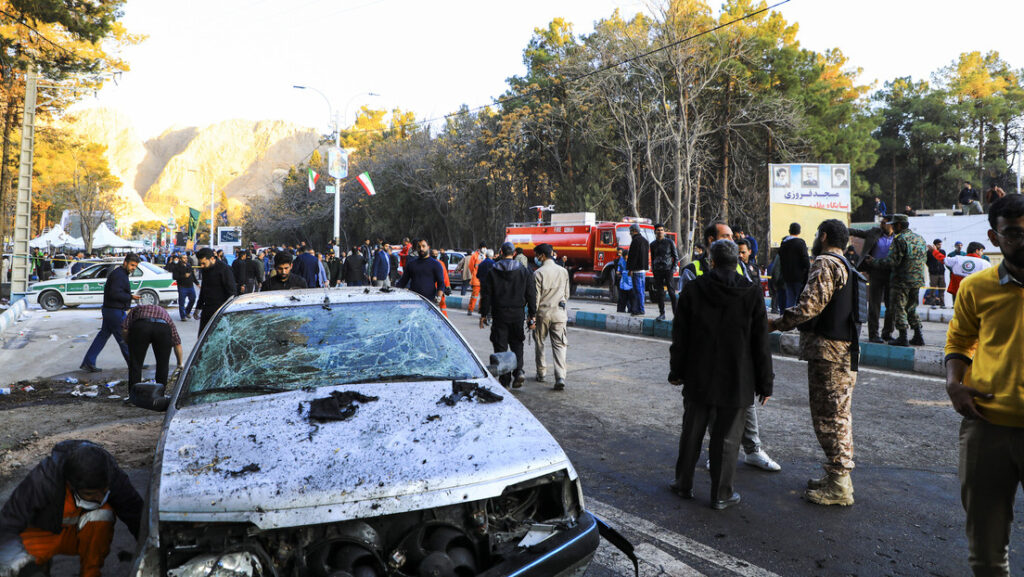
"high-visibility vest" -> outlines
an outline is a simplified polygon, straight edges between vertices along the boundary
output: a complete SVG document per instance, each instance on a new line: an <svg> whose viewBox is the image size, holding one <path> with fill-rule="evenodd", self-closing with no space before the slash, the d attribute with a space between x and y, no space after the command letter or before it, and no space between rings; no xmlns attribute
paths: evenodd
<svg viewBox="0 0 1024 577"><path fill-rule="evenodd" d="M702 275L703 273L702 267L700 258L691 262L694 264L695 275L698 277ZM736 272L746 278L746 274L742 264L742 263L737 262Z"/></svg>

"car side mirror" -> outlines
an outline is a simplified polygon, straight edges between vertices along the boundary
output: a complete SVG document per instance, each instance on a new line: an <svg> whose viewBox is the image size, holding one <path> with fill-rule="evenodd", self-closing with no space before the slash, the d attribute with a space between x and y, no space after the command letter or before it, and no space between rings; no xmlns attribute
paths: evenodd
<svg viewBox="0 0 1024 577"><path fill-rule="evenodd" d="M136 406L145 409L162 412L166 410L169 405L170 398L164 395L165 386L159 383L153 382L142 382L134 385L130 385L129 401Z"/></svg>
<svg viewBox="0 0 1024 577"><path fill-rule="evenodd" d="M511 374L517 366L517 360L514 352L507 351L505 352L495 353L490 355L489 360L488 371L495 377Z"/></svg>

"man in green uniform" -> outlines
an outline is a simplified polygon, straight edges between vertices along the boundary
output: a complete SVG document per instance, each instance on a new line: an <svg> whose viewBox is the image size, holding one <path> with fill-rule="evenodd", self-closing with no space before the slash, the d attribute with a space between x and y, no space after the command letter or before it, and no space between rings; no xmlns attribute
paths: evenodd
<svg viewBox="0 0 1024 577"><path fill-rule="evenodd" d="M921 346L925 344L921 332L921 322L917 314L919 288L925 285L925 276L927 253L926 242L921 236L909 230L909 221L907 215L897 214L891 219L895 235L888 256L875 262L876 266L891 271L889 307L893 309L894 326L898 331L898 337L889 341L890 346ZM907 336L908 326L915 331L914 337L908 342Z"/></svg>

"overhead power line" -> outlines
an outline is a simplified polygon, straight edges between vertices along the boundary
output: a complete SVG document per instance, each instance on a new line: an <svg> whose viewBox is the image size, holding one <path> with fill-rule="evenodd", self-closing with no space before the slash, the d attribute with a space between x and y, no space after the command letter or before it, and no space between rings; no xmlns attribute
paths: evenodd
<svg viewBox="0 0 1024 577"><path fill-rule="evenodd" d="M751 12L732 20L647 51L567 79L559 85L563 86L577 82L590 77L648 57L655 54L715 32L775 9L792 0L781 0L775 3ZM416 126L425 125L469 113L477 112L496 105L501 105L518 100L529 98L553 89L553 87L542 87L524 93L498 98L492 104L480 105L469 109L419 121L406 123L387 128L378 128L346 131L350 134L361 134L381 132Z"/></svg>
<svg viewBox="0 0 1024 577"><path fill-rule="evenodd" d="M33 32L37 36L46 42L75 58L79 58L80 56L51 40L44 34L25 22L21 19L3 10L0 10L0 14L4 15L10 18L13 23L23 26Z"/></svg>

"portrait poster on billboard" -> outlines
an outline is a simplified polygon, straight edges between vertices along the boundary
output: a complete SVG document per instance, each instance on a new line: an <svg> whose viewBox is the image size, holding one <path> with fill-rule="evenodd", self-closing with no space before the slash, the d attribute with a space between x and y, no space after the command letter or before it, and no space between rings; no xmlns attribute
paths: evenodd
<svg viewBox="0 0 1024 577"><path fill-rule="evenodd" d="M849 164L832 164L804 163L800 164L769 164L770 213L771 244L776 247L788 233L789 225L794 222L800 223L808 239L820 222L835 217L849 224L849 214L852 209Z"/></svg>

